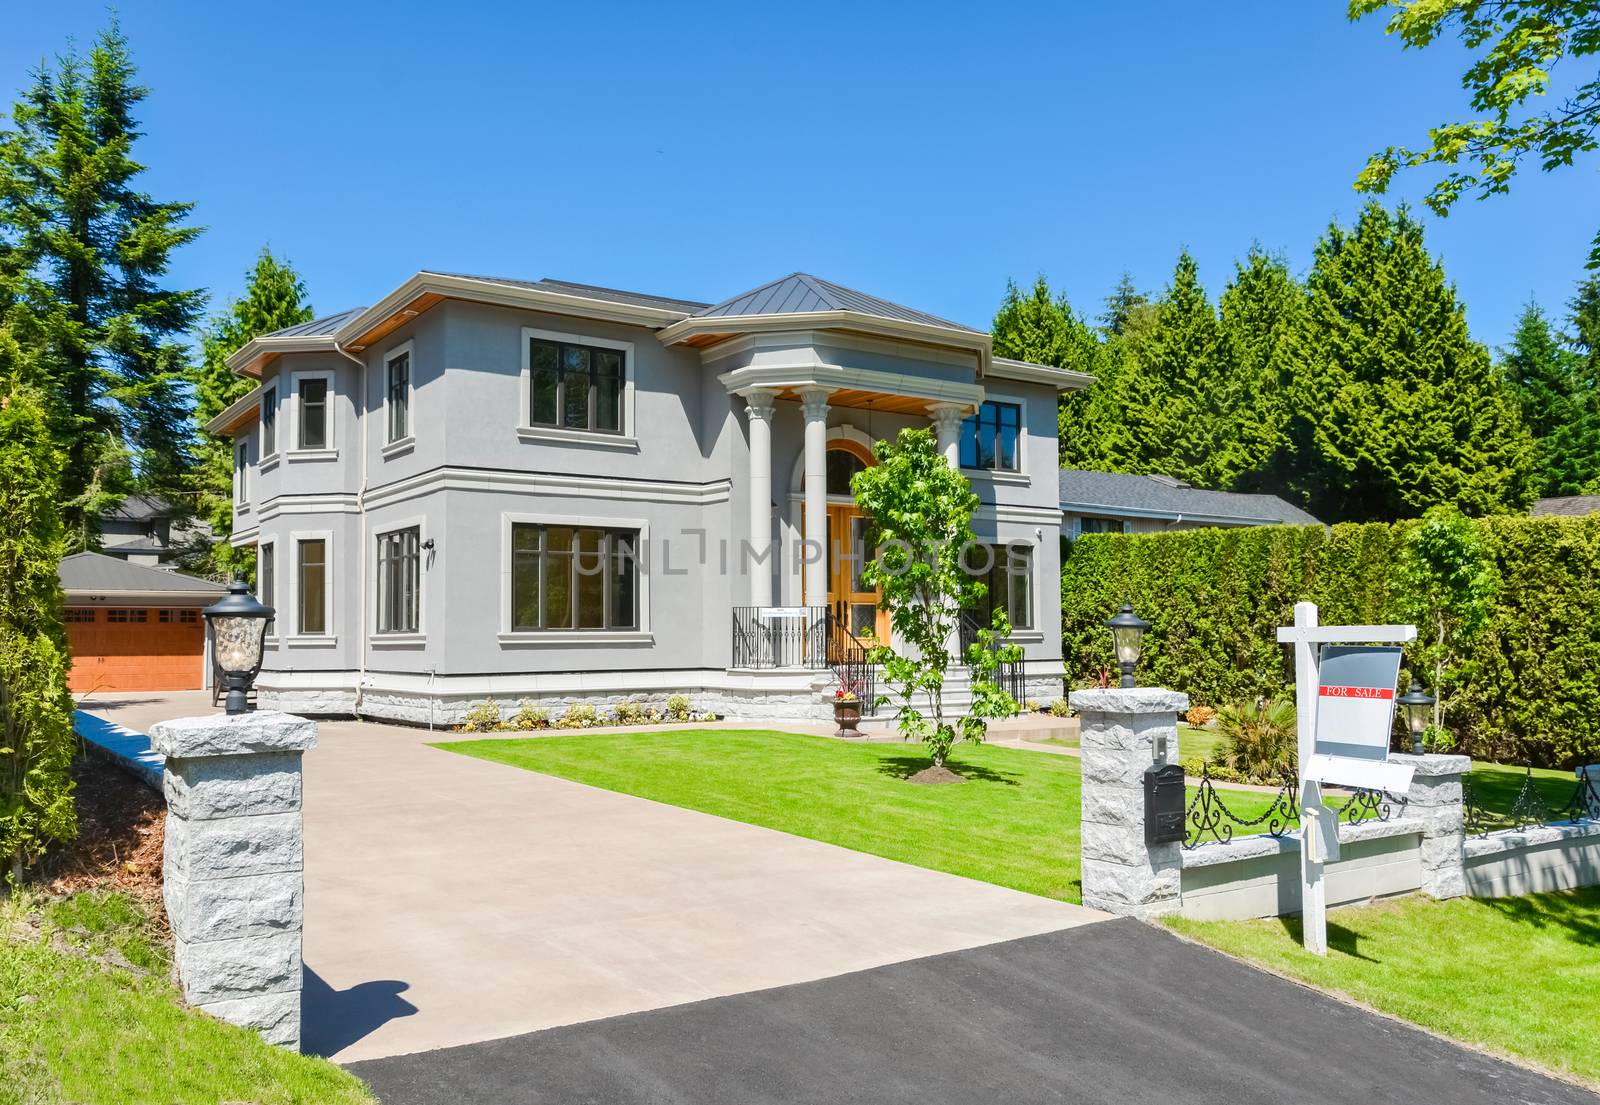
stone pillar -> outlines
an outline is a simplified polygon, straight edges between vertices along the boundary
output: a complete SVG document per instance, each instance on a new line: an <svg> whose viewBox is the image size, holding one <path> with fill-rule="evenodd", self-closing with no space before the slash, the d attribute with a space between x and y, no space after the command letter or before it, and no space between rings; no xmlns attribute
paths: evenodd
<svg viewBox="0 0 1600 1105"><path fill-rule="evenodd" d="M174 936L177 972L188 1003L231 1023L257 1029L268 1042L299 1048L302 976L303 868L301 756L316 742L316 723L277 711L180 719L156 724L151 731L152 748L165 757L164 791L168 806L164 858L164 898Z"/></svg>
<svg viewBox="0 0 1600 1105"><path fill-rule="evenodd" d="M759 607L772 606L773 559L770 554L772 539L772 486L771 427L776 391L769 389L751 389L741 393L747 402L749 441L749 542L752 555L748 565L750 573L750 604Z"/></svg>
<svg viewBox="0 0 1600 1105"><path fill-rule="evenodd" d="M804 424L804 520L806 541L816 543L809 549L804 574L803 604L813 606L826 606L828 565L826 501L826 457L828 400L832 392L827 388L807 387L799 390ZM823 555L812 560L820 546Z"/></svg>
<svg viewBox="0 0 1600 1105"><path fill-rule="evenodd" d="M1413 781L1406 796L1405 815L1422 820L1424 824L1421 843L1422 892L1431 897L1443 899L1466 895L1464 860L1464 815L1462 778L1471 768L1471 758L1460 755L1421 755L1392 753L1389 758L1393 762L1413 765Z"/></svg>
<svg viewBox="0 0 1600 1105"><path fill-rule="evenodd" d="M959 469L959 444L960 428L967 414L967 405L951 403L936 403L928 405L928 413L935 429L938 448L952 468Z"/></svg>
<svg viewBox="0 0 1600 1105"><path fill-rule="evenodd" d="M1155 763L1177 762L1177 715L1190 704L1185 694L1160 688L1081 689L1070 693L1068 702L1081 716L1081 840L1083 904L1121 915L1145 918L1176 911L1181 903L1181 844L1146 845L1144 837L1144 771Z"/></svg>

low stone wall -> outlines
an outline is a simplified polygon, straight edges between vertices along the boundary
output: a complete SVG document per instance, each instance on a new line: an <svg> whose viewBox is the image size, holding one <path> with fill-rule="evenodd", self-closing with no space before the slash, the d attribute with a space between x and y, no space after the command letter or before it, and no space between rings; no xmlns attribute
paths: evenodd
<svg viewBox="0 0 1600 1105"><path fill-rule="evenodd" d="M1301 910L1300 833L1292 832L1277 838L1269 836L1241 837L1227 843L1208 843L1182 853L1182 887L1180 911L1183 916L1202 920L1245 919L1295 914ZM1324 868L1327 906L1356 904L1417 891L1424 885L1422 851L1424 823L1418 818L1401 818L1383 822L1374 821L1340 827L1340 860Z"/></svg>
<svg viewBox="0 0 1600 1105"><path fill-rule="evenodd" d="M1463 872L1465 891L1475 897L1489 898L1574 889L1579 887L1600 885L1600 821L1592 820L1574 823L1545 825L1469 838L1465 840Z"/></svg>

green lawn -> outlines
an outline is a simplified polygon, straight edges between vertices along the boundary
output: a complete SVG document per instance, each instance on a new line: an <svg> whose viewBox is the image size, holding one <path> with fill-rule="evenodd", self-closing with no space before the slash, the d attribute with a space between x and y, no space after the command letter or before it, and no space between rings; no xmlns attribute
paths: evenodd
<svg viewBox="0 0 1600 1105"><path fill-rule="evenodd" d="M847 743L828 738L764 731L683 730L444 742L437 747L778 830L921 866L1070 902L1079 902L1079 760L1075 757L982 745L959 745L949 764L969 780L959 785L921 786L903 780L929 763L920 745ZM1262 812L1271 796L1228 791L1228 805L1246 817Z"/></svg>
<svg viewBox="0 0 1600 1105"><path fill-rule="evenodd" d="M1528 770L1522 767L1474 761L1469 780L1478 799L1486 810L1505 816L1509 816ZM1532 770L1534 783L1552 814L1569 803L1574 796L1577 780L1573 772L1538 768Z"/></svg>
<svg viewBox="0 0 1600 1105"><path fill-rule="evenodd" d="M151 935L146 918L131 900L119 895L88 892L54 902L0 901L0 1105L221 1105L225 1102L249 1102L255 1105L376 1105L358 1079L330 1063L265 1044L254 1034L184 1008L168 978L166 947Z"/></svg>
<svg viewBox="0 0 1600 1105"><path fill-rule="evenodd" d="M1532 1062L1600 1089L1600 1051L1594 1047L1594 1017L1600 1006L1600 889L1492 900L1456 899L1445 903L1415 898L1329 911L1329 955L1322 959L1302 950L1298 918L1225 923L1168 920L1174 930L1230 953L1454 1038Z"/></svg>

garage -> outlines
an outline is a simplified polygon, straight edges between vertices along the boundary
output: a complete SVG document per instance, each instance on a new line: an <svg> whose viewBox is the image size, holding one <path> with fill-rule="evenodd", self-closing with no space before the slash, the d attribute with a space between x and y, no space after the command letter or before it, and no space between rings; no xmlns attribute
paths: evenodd
<svg viewBox="0 0 1600 1105"><path fill-rule="evenodd" d="M167 569L147 567L95 552L82 552L64 558L58 572L65 595L65 626L72 657L68 689L76 695L123 691L164 691L204 689L208 681L203 608L226 593L225 585Z"/></svg>

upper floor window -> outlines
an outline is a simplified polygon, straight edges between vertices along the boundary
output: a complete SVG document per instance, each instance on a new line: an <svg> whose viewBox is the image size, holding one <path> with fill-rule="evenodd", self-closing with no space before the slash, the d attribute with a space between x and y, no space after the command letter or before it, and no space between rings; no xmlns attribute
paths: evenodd
<svg viewBox="0 0 1600 1105"><path fill-rule="evenodd" d="M634 629L638 627L638 598L637 531L521 523L512 524L511 629L515 631L550 629Z"/></svg>
<svg viewBox="0 0 1600 1105"><path fill-rule="evenodd" d="M420 564L420 528L414 526L378 535L378 564L377 581L378 633L416 633L419 628Z"/></svg>
<svg viewBox="0 0 1600 1105"><path fill-rule="evenodd" d="M402 440L410 435L409 422L409 403L411 386L410 351L405 350L390 357L387 361L387 378L388 442L393 443Z"/></svg>
<svg viewBox="0 0 1600 1105"><path fill-rule="evenodd" d="M623 426L622 415L626 356L622 349L583 345L534 337L529 339L529 425L614 433L621 433Z"/></svg>
<svg viewBox="0 0 1600 1105"><path fill-rule="evenodd" d="M235 501L240 504L247 502L247 494L246 477L248 461L248 442L239 442L236 447L235 454L236 459L235 472Z"/></svg>
<svg viewBox="0 0 1600 1105"><path fill-rule="evenodd" d="M277 451L276 440L276 429L277 397L275 388L268 388L262 394L260 408L261 455L265 458L275 455Z"/></svg>
<svg viewBox="0 0 1600 1105"><path fill-rule="evenodd" d="M307 450L328 448L328 379L320 377L308 377L300 380L298 385L299 413L299 437L298 448Z"/></svg>
<svg viewBox="0 0 1600 1105"><path fill-rule="evenodd" d="M1021 408L1019 404L985 400L978 411L963 422L960 439L960 466L966 468L1014 472L1020 470L1019 447Z"/></svg>

